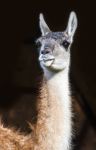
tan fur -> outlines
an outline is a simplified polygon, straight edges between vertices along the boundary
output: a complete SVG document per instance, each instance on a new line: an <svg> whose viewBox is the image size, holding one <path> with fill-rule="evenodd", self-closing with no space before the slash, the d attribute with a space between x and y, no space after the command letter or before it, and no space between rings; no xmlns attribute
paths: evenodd
<svg viewBox="0 0 96 150"><path fill-rule="evenodd" d="M63 118L63 114L61 106L58 106L58 103L56 102L56 98L54 93L50 94L52 95L48 94L48 93L45 81L44 80L41 90L40 98L39 96L37 107L38 115L37 123L34 128L34 131L29 135L21 135L20 132L18 132L14 130L2 127L4 126L2 125L0 125L0 150L37 150L55 150L57 146L57 135L61 133L59 132L62 132L58 125L59 120L62 116ZM50 101L48 100L51 99ZM32 128L33 130L33 127Z"/></svg>

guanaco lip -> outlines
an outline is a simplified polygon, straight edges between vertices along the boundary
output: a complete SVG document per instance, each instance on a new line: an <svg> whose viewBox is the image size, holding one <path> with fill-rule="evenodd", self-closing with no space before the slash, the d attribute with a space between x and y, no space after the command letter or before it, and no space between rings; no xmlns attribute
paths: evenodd
<svg viewBox="0 0 96 150"><path fill-rule="evenodd" d="M55 59L54 56L40 56L39 59L39 61L45 61L43 62L50 61L51 61Z"/></svg>
<svg viewBox="0 0 96 150"><path fill-rule="evenodd" d="M43 59L44 62L49 61L55 60L53 59Z"/></svg>

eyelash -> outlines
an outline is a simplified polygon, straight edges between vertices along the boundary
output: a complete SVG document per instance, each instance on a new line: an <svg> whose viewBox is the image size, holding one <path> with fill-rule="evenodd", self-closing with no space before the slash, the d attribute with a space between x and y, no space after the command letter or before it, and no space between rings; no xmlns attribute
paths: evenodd
<svg viewBox="0 0 96 150"><path fill-rule="evenodd" d="M65 41L62 42L62 46L67 49L68 49L68 48L70 44L69 42L65 40Z"/></svg>

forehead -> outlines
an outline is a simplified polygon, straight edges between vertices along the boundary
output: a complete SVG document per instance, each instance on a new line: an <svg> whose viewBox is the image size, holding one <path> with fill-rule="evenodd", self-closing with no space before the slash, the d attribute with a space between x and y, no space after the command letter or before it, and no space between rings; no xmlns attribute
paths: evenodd
<svg viewBox="0 0 96 150"><path fill-rule="evenodd" d="M66 33L62 32L51 32L49 33L44 36L42 36L38 39L36 39L42 41L43 40L52 39L58 41L64 39L62 40L67 39L68 39L68 37Z"/></svg>
<svg viewBox="0 0 96 150"><path fill-rule="evenodd" d="M60 39L64 37L64 33L62 32L51 32L49 33L45 36L48 40L48 38L52 38L52 39L56 40Z"/></svg>

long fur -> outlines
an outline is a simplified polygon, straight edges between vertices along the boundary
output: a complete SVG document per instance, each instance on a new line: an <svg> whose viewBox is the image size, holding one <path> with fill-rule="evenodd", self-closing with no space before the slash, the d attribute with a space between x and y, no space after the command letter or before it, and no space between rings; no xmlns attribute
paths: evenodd
<svg viewBox="0 0 96 150"><path fill-rule="evenodd" d="M38 96L37 111L38 111L37 122L35 126L34 125L34 129L31 134L27 135L21 135L20 132L18 132L14 130L6 128L4 128L1 124L0 127L0 150L47 150L69 150L70 141L71 133L71 108L70 99L68 95L69 95L69 89L67 73L63 73L63 72L53 78L50 78L50 80L45 79L43 80L41 88L39 98Z"/></svg>

